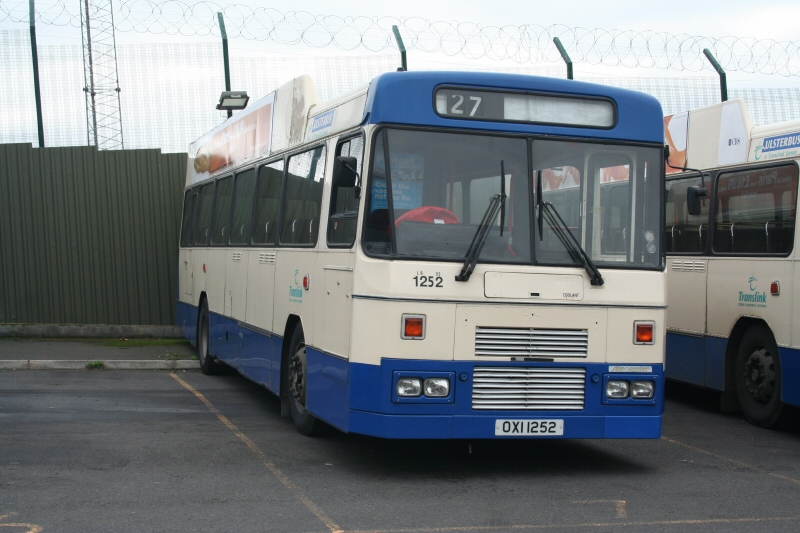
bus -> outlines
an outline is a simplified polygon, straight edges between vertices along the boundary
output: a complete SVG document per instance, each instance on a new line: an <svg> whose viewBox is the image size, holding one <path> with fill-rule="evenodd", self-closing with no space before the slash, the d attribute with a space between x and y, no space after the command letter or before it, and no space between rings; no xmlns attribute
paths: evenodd
<svg viewBox="0 0 800 533"><path fill-rule="evenodd" d="M787 405L800 405L800 299L792 298L800 285L795 227L800 153L800 120L754 127L744 100L733 100L666 118L667 139L671 147L666 186L666 249L668 257L668 289L666 378L722 391L722 410L741 411L749 422L762 427L773 427L788 415Z"/></svg>
<svg viewBox="0 0 800 533"><path fill-rule="evenodd" d="M198 351L202 371L210 375L226 364L280 397L282 416L291 417L300 433L311 436L325 423L344 432L396 439L553 438L660 438L663 414L666 293L664 234L664 122L659 101L641 93L567 80L506 74L404 71L381 74L366 85L322 103L309 76L296 78L222 124L190 145L180 241L178 324Z"/></svg>

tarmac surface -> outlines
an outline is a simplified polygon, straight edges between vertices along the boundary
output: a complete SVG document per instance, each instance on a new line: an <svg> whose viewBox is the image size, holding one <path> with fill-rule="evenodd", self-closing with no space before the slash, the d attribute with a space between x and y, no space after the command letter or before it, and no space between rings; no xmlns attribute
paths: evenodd
<svg viewBox="0 0 800 533"><path fill-rule="evenodd" d="M12 532L265 532L501 532L537 531L792 532L800 530L800 429L794 427L774 432L753 427L738 416L717 412L717 394L669 383L662 440L625 441L389 441L344 434L332 429L316 439L297 434L290 419L281 418L278 398L232 371L212 377L193 371L0 370L0 530Z"/></svg>

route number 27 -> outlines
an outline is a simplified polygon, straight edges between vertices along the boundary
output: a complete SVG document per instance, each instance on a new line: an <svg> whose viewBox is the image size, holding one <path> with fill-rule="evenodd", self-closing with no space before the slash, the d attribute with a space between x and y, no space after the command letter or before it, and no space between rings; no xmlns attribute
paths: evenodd
<svg viewBox="0 0 800 533"><path fill-rule="evenodd" d="M462 107L465 102L465 96L460 94L453 94L450 96L451 100L450 114L464 115L466 110ZM474 116L478 109L482 101L482 97L476 96L469 96L468 99L467 106L473 106L468 116Z"/></svg>

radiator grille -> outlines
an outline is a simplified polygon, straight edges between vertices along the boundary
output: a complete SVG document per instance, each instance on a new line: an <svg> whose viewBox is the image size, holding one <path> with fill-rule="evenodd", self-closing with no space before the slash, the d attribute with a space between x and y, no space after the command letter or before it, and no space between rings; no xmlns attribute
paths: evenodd
<svg viewBox="0 0 800 533"><path fill-rule="evenodd" d="M476 410L580 410L584 409L586 369L579 368L482 367L474 367L472 408Z"/></svg>
<svg viewBox="0 0 800 533"><path fill-rule="evenodd" d="M475 356L535 357L543 357L554 358L558 357L581 358L587 357L588 351L588 330L571 330L524 328L493 328L477 327L475 341Z"/></svg>

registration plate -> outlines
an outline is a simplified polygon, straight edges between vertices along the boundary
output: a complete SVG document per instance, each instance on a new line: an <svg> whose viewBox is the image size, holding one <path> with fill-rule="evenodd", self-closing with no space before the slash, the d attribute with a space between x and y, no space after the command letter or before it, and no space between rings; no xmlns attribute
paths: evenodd
<svg viewBox="0 0 800 533"><path fill-rule="evenodd" d="M561 436L564 432L564 423L563 419L540 420L521 420L497 419L495 426L495 436Z"/></svg>

